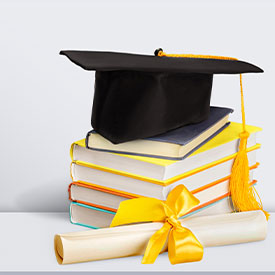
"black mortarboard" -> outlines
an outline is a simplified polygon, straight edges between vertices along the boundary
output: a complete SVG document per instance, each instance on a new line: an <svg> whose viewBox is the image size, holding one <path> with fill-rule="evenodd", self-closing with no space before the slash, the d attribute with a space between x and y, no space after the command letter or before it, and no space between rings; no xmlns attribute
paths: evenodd
<svg viewBox="0 0 275 275"><path fill-rule="evenodd" d="M220 57L184 55L183 57L153 56L121 53L82 51L63 51L59 53L66 56L74 63L86 70L96 70L95 86L92 116L92 126L94 130L115 144L137 139L154 136L185 125L199 122L208 118L210 108L210 102L213 74L237 74L255 72L264 72L260 68L249 63L229 58ZM162 51L157 51L155 55L161 55Z"/></svg>

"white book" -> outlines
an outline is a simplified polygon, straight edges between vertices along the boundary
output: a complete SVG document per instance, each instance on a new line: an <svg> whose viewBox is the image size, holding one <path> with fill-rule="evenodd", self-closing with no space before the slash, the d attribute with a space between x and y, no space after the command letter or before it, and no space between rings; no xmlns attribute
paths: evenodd
<svg viewBox="0 0 275 275"><path fill-rule="evenodd" d="M129 199L122 194L109 192L103 189L101 190L88 185L84 186L82 185L72 184L70 187L70 197L72 201L78 202L97 207L113 211L117 210L121 202ZM200 200L200 204L197 206L201 206L225 197L229 195L229 181L228 177L219 180L208 185L202 186L202 188L190 190L194 195L196 197ZM250 172L250 178L252 181L253 175L253 169Z"/></svg>
<svg viewBox="0 0 275 275"><path fill-rule="evenodd" d="M108 211L101 209L93 207L88 206L83 204L71 203L70 208L70 215L71 223L92 228L102 228L109 227L115 214L114 212ZM184 217L191 216L193 217L198 216L205 216L221 214L229 213L233 212L232 203L230 197L226 197L215 202L209 205L192 212Z"/></svg>
<svg viewBox="0 0 275 275"><path fill-rule="evenodd" d="M92 167L78 163L72 163L71 168L71 174L73 181L77 182L86 183L118 191L141 196L149 197L153 197L161 200L165 200L170 191L176 186L180 184L185 185L187 189L191 191L219 180L230 175L234 159L233 158L222 162L207 169L184 173L177 177L169 180L156 182L151 179L119 173L115 171ZM248 156L249 164L251 168L257 167L256 158L256 150L248 152Z"/></svg>
<svg viewBox="0 0 275 275"><path fill-rule="evenodd" d="M178 160L183 159L196 150L219 133L229 125L228 120L229 114L234 111L228 108L220 107L210 107L209 115L207 119L198 123L186 125L159 135L142 139L134 140L117 144L114 144L93 130L88 133L86 139L86 146L91 149L101 151L126 154L158 157Z"/></svg>
<svg viewBox="0 0 275 275"><path fill-rule="evenodd" d="M229 126L216 136L188 157L179 161L147 157L126 155L111 153L101 152L85 148L85 141L83 140L72 144L71 155L73 162L78 163L88 163L94 166L101 166L107 168L154 179L164 181L200 167L206 166L214 162L234 154L238 151L239 141L239 134L242 130L242 125L239 123L232 122ZM247 144L248 148L257 148L261 147L256 143L256 135L260 128L252 126L247 126L247 130L251 133Z"/></svg>

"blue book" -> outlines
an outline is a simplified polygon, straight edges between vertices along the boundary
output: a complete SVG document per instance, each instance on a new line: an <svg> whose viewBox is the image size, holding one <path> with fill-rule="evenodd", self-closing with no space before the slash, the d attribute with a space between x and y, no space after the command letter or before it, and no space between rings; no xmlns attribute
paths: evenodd
<svg viewBox="0 0 275 275"><path fill-rule="evenodd" d="M208 119L199 123L187 125L157 136L147 138L118 144L114 144L97 133L93 130L89 132L86 137L86 147L89 149L100 151L149 157L160 158L175 160L182 160L188 156L218 134L229 125L228 119L233 110L229 108L217 107L210 107L210 113Z"/></svg>
<svg viewBox="0 0 275 275"><path fill-rule="evenodd" d="M94 229L104 228L109 227L116 213L114 212L84 204L75 202L71 202L70 207L70 220L72 224L83 226ZM231 213L233 210L231 204L231 197L224 197L226 198L221 198L198 209L193 211L180 218L186 218L190 216L212 215L224 213Z"/></svg>

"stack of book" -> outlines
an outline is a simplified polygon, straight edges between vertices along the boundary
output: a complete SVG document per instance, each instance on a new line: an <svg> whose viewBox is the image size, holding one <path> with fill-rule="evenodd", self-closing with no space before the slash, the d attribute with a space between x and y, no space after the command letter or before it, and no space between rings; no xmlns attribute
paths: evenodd
<svg viewBox="0 0 275 275"><path fill-rule="evenodd" d="M233 110L219 107L211 107L209 118L201 123L185 126L155 137L127 142L115 145L94 131L89 132L86 138L73 143L71 147L71 175L73 182L69 185L70 213L70 219L72 223L93 228L100 228L109 226L121 202L125 200L141 197L150 197L165 200L170 191L179 184L183 184L200 200L200 204L183 217L194 215L208 215L232 212L233 208L230 198L229 183L231 168L238 149L239 141L239 134L242 128L242 124L228 121L229 115ZM261 146L256 141L256 134L262 129L252 126L246 126L250 134L248 141L248 154L251 184L255 184L257 180L253 180L253 170L259 165L256 161L256 150Z"/></svg>

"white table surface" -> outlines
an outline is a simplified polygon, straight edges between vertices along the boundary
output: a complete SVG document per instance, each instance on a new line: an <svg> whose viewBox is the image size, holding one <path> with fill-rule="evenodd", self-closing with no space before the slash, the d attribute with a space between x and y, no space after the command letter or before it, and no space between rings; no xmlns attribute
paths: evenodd
<svg viewBox="0 0 275 275"><path fill-rule="evenodd" d="M124 258L68 265L59 265L56 261L53 246L53 241L55 233L63 233L75 231L86 230L83 226L72 225L69 221L68 213L0 213L0 271L262 271L275 271L275 213L272 213L268 225L268 235L266 241L236 245L218 247L206 248L204 252L204 258L201 262L173 265L169 264L167 253L160 254L154 265L141 265L141 256L137 256Z"/></svg>

